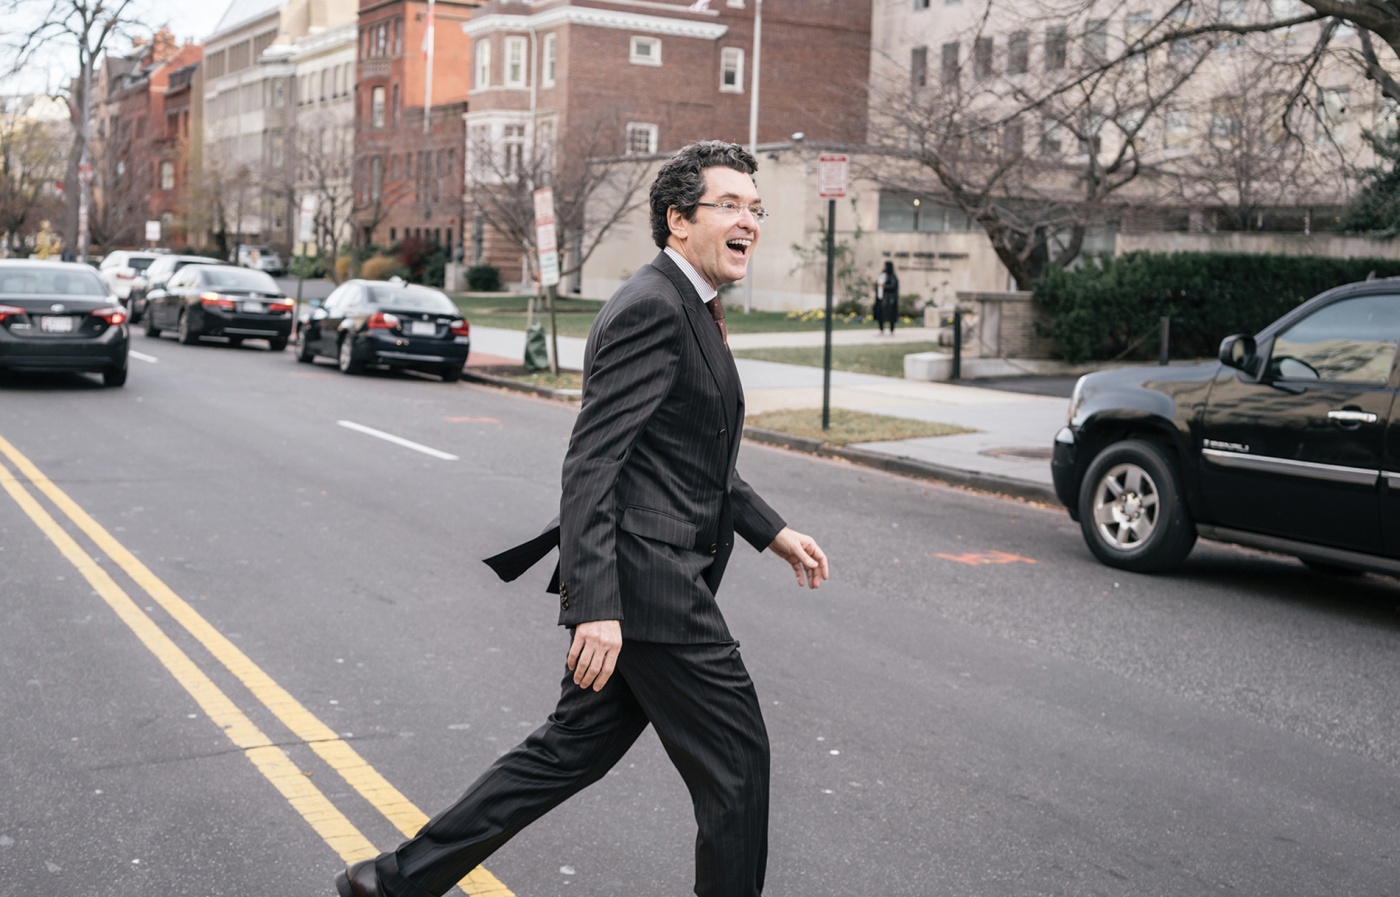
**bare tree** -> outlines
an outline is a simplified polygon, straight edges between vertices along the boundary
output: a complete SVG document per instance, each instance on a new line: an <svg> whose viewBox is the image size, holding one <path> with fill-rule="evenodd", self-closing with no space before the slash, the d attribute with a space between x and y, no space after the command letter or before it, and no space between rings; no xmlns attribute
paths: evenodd
<svg viewBox="0 0 1400 897"><path fill-rule="evenodd" d="M68 154L66 182L78 188L68 191L69 213L65 222L64 235L67 245L77 246L82 254L86 253L86 234L79 234L79 216L85 193L79 179L79 172L88 146L93 84L97 61L115 42L132 36L137 25L129 0L0 0L0 12L7 22L34 23L5 33L6 49L12 53L11 71L17 73L33 65L45 65L68 54L68 60L58 63L60 69L77 73L68 87L68 99L77 124Z"/></svg>
<svg viewBox="0 0 1400 897"><path fill-rule="evenodd" d="M551 131L542 135L536 126L528 143L523 132L518 142L497 143L488 132L468 133L467 189L470 201L485 223L528 260L533 273L538 273L534 190L547 187L553 191L556 242L560 249L560 277L579 272L611 229L646 199L643 189L649 181L650 169L637 158L618 155L617 136L625 130L603 115L576 127L569 135L567 158L558 155ZM555 290L548 291L551 320L551 369L557 374L557 331L553 317Z"/></svg>
<svg viewBox="0 0 1400 897"><path fill-rule="evenodd" d="M339 247L352 239L352 217L355 211L353 186L351 176L354 160L353 130L350 123L337 120L333 112L325 112L300 120L291 141L296 192L300 196L315 197L315 212L313 220L313 240L319 258L333 260ZM327 270L334 276L333 263Z"/></svg>
<svg viewBox="0 0 1400 897"><path fill-rule="evenodd" d="M56 219L61 212L62 201L55 188L63 181L63 161L70 138L70 124L66 121L40 120L29 116L28 102L16 101L15 106L0 111L0 231L12 252L16 252L38 231L41 220Z"/></svg>

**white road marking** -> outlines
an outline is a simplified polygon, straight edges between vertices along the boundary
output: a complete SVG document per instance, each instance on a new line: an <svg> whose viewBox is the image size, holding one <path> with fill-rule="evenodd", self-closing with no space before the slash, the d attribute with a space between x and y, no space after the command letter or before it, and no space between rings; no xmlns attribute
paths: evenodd
<svg viewBox="0 0 1400 897"><path fill-rule="evenodd" d="M130 358L135 358L135 359L150 363L158 363L158 358L133 350L129 350L128 354Z"/></svg>
<svg viewBox="0 0 1400 897"><path fill-rule="evenodd" d="M453 461L458 460L457 456L428 447L397 436L350 421L341 420L336 423L343 427L375 437L443 460Z"/></svg>

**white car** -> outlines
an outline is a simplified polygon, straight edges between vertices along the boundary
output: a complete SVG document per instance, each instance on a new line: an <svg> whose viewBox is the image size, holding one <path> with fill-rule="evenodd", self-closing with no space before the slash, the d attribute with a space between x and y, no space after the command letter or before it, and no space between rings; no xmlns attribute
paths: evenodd
<svg viewBox="0 0 1400 897"><path fill-rule="evenodd" d="M160 257L160 252L118 250L107 254L102 261L98 269L99 276L112 294L124 303L128 302L132 288L154 260Z"/></svg>
<svg viewBox="0 0 1400 897"><path fill-rule="evenodd" d="M263 271L278 277L285 273L285 268L278 253L263 245L242 244L237 248L235 263L239 266Z"/></svg>

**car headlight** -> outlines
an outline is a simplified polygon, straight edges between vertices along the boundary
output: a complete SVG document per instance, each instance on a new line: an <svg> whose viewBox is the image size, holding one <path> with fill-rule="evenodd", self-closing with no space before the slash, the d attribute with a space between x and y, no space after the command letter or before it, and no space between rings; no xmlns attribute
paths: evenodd
<svg viewBox="0 0 1400 897"><path fill-rule="evenodd" d="M1082 403L1083 399L1083 389L1085 378L1080 377L1074 386L1068 407L1067 414L1066 423L1072 425Z"/></svg>

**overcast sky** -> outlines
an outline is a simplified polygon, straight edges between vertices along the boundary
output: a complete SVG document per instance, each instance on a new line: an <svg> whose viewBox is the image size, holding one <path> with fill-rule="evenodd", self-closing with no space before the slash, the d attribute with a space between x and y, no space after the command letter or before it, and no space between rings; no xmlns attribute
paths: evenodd
<svg viewBox="0 0 1400 897"><path fill-rule="evenodd" d="M167 24L179 40L202 41L214 30L229 5L230 0L134 0L130 9L134 11L130 18L138 22L149 22L152 30L160 24ZM7 75L12 54L0 48L0 93L57 92L77 68L76 51L73 47L57 48L44 63L36 63L17 75ZM46 1L28 6L40 17L50 4ZM110 52L123 53L130 48L129 43L107 47Z"/></svg>

